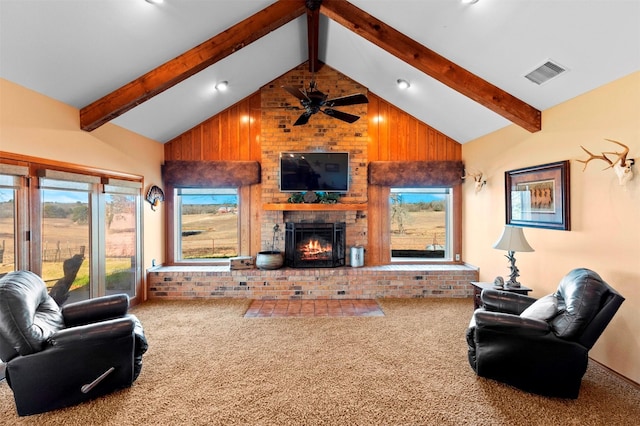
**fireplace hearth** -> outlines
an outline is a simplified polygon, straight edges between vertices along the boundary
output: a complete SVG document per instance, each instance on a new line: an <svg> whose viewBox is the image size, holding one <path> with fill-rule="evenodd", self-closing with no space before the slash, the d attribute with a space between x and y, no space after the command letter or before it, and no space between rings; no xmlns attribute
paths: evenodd
<svg viewBox="0 0 640 426"><path fill-rule="evenodd" d="M346 223L300 223L286 222L285 227L285 262L286 266L297 268L332 267L345 266L345 234Z"/></svg>

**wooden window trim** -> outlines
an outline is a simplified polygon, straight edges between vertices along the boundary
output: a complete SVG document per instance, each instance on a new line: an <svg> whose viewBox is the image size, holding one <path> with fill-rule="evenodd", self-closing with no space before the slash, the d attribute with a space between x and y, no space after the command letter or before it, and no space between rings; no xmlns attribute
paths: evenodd
<svg viewBox="0 0 640 426"><path fill-rule="evenodd" d="M143 176L127 173L108 170L96 167L86 166L29 156L0 151L0 161L6 161L10 164L25 165L30 167L30 176L38 176L35 170L42 169L51 169L56 171L99 176L103 178L114 178L129 181L136 181L143 182Z"/></svg>

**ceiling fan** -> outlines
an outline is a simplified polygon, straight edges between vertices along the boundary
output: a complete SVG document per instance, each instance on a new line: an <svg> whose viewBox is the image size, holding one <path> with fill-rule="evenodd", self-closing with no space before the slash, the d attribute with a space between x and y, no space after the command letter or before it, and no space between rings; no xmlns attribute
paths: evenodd
<svg viewBox="0 0 640 426"><path fill-rule="evenodd" d="M304 90L289 86L281 86L288 92L299 99L304 111L293 125L296 126L307 124L311 116L319 112L346 122L351 123L356 121L361 117L343 112L333 109L337 106L345 106L369 103L367 97L362 94L355 94L337 98L327 99L328 95L323 93L317 89L315 81L313 79L309 85L309 90L303 89Z"/></svg>

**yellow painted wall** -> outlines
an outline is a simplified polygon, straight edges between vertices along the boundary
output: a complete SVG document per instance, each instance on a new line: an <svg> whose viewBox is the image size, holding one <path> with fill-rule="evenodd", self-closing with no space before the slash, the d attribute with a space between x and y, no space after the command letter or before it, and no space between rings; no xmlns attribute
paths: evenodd
<svg viewBox="0 0 640 426"><path fill-rule="evenodd" d="M164 153L162 144L134 133L112 124L107 124L90 133L80 130L78 109L52 99L0 78L0 150L12 153L143 176L145 191L152 183L161 186L161 176L160 167L163 161ZM164 254L164 244L163 209L152 212L149 204L145 202L143 219L144 233L143 247L144 253L144 269L149 268L153 258L161 264Z"/></svg>
<svg viewBox="0 0 640 426"><path fill-rule="evenodd" d="M562 276L571 269L581 267L592 268L627 299L590 353L591 357L636 382L640 381L640 262L640 71L543 112L543 131L531 134L513 125L463 145L463 158L467 167L479 169L485 173L488 185L476 195L471 181L465 184L463 215L464 261L479 267L481 281L492 281L497 275L508 276L506 253L491 248L502 232L505 221L504 171L570 159L571 231L524 228L525 236L536 252L516 254L521 283L534 289L533 296L539 297L553 292ZM619 149L603 138L618 140L630 147L629 157L638 159L634 168L635 178L625 186L620 186L612 170L602 171L608 164L594 159L583 173L583 164L574 160L587 158L580 145L595 153Z"/></svg>

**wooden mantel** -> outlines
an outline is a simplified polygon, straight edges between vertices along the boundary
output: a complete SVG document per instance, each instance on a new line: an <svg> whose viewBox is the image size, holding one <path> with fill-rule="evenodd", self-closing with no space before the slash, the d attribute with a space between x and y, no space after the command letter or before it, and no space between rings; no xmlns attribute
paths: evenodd
<svg viewBox="0 0 640 426"><path fill-rule="evenodd" d="M367 209L367 203L336 203L332 204L316 203L268 203L263 205L263 209L271 211L361 211Z"/></svg>

